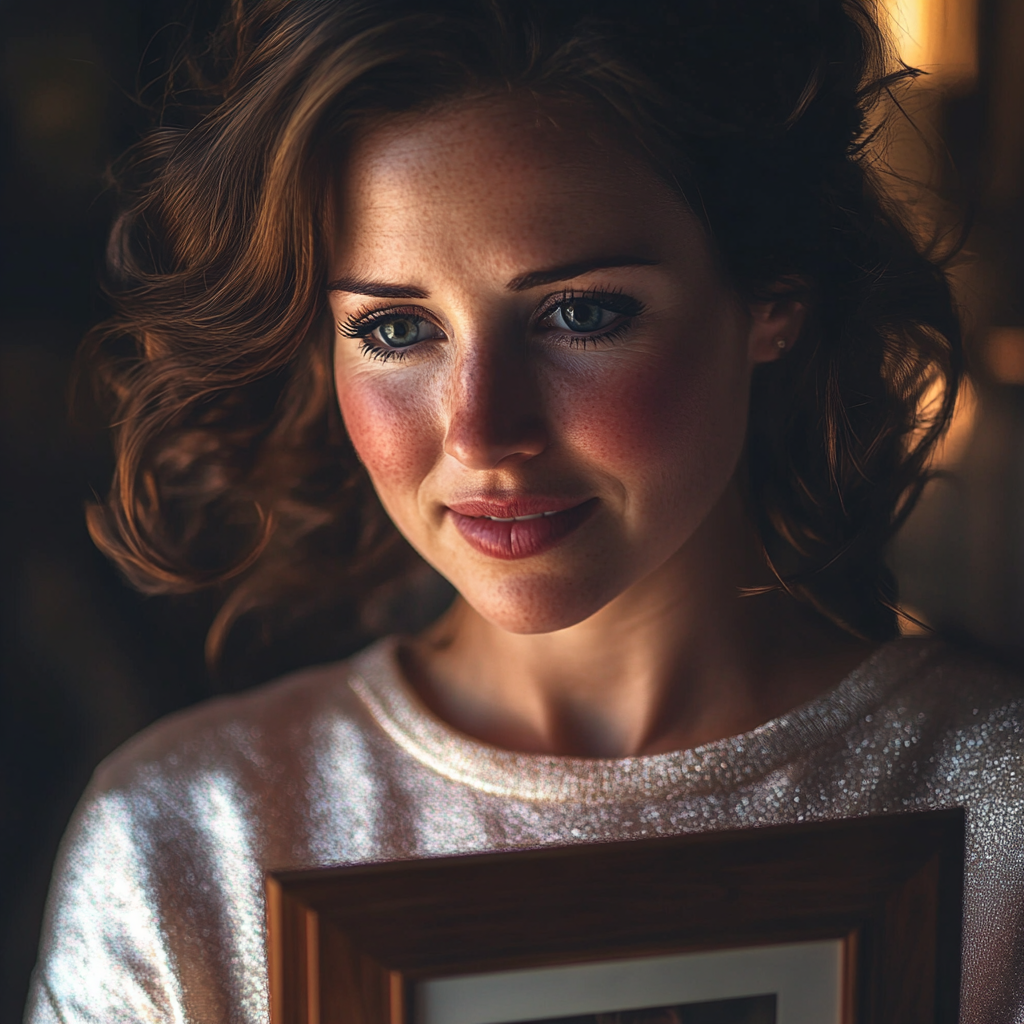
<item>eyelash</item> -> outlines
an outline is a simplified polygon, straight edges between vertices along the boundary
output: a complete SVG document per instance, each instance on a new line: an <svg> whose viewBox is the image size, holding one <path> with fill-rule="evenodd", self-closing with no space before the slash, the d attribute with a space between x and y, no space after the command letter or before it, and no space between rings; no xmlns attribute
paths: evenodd
<svg viewBox="0 0 1024 1024"><path fill-rule="evenodd" d="M388 307L384 309L375 309L371 307L365 307L348 316L344 322L338 324L339 333L343 336L361 341L360 350L362 354L385 363L393 358L405 359L412 347L408 350L386 348L374 344L368 340L371 333L378 327L392 319L403 316L417 317L431 323L435 322L424 315L422 309L414 307Z"/></svg>
<svg viewBox="0 0 1024 1024"><path fill-rule="evenodd" d="M569 335L566 340L570 347L583 349L596 342L617 340L644 310L643 303L617 289L588 289L580 291L567 288L556 297L549 297L546 306L534 322L539 323L553 315L559 306L571 300L591 301L602 308L618 314L624 318L622 322L599 334ZM381 308L364 307L349 316L337 326L342 336L361 341L360 350L363 355L384 362L394 359L405 359L416 345L405 349L392 349L375 344L369 340L370 334L387 321L402 316L416 317L441 328L418 307L393 307Z"/></svg>
<svg viewBox="0 0 1024 1024"><path fill-rule="evenodd" d="M623 319L620 323L599 333L594 333L568 336L567 340L570 347L586 349L589 344L601 341L612 341L618 339L644 311L644 304L631 296L627 295L618 288L604 290L588 289L579 292L572 289L563 290L560 296L548 300L548 304L543 313L537 318L537 322L541 322L553 314L562 305L572 300L589 301L600 308L619 314Z"/></svg>

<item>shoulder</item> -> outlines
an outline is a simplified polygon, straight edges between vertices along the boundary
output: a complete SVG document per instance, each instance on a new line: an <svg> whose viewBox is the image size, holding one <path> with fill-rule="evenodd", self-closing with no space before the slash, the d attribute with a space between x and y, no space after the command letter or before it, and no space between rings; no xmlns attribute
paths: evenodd
<svg viewBox="0 0 1024 1024"><path fill-rule="evenodd" d="M263 1006L262 982L251 974L251 964L262 962L263 872L268 867L339 863L371 857L378 848L350 823L358 809L358 776L374 773L374 755L389 743L349 684L354 672L391 665L389 644L383 641L345 662L305 669L243 694L211 700L158 721L117 750L98 769L65 834L51 887L31 1020L49 1020L49 1006L64 1020L193 1020L193 994L249 991L253 1006ZM226 1008L202 1002L210 1019L227 1019Z"/></svg>
<svg viewBox="0 0 1024 1024"><path fill-rule="evenodd" d="M243 777L252 774L265 778L275 764L279 771L287 762L302 761L304 751L326 730L342 728L353 734L375 729L364 705L349 684L363 665L389 658L392 642L385 639L344 661L305 668L242 693L213 698L158 720L122 745L97 768L92 785L93 793L144 788L148 779L231 773Z"/></svg>
<svg viewBox="0 0 1024 1024"><path fill-rule="evenodd" d="M905 639L890 644L880 652L880 659L903 668L900 681L892 691L892 699L920 705L923 711L947 715L950 725L969 725L993 716L1019 722L1024 712L1024 675L979 653L940 639L915 640Z"/></svg>
<svg viewBox="0 0 1024 1024"><path fill-rule="evenodd" d="M915 641L903 640L882 649L881 659L902 660L903 670L877 710L873 731L890 749L901 746L915 759L923 758L922 770L943 778L953 793L980 798L1019 797L1019 787L1015 784L1024 747L1024 680L1020 673L972 651L938 640Z"/></svg>

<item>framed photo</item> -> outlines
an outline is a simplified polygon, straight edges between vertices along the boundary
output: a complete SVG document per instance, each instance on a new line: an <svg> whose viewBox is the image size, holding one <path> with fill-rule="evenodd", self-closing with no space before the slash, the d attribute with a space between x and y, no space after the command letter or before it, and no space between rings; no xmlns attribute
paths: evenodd
<svg viewBox="0 0 1024 1024"><path fill-rule="evenodd" d="M952 810L609 843L598 843L302 871L271 872L267 879L272 1024L957 1024L964 847L964 812Z"/></svg>

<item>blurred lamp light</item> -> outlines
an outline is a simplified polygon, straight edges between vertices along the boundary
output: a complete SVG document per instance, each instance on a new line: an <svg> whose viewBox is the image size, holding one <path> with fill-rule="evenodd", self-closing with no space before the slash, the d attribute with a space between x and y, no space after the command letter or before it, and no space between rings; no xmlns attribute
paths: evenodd
<svg viewBox="0 0 1024 1024"><path fill-rule="evenodd" d="M1011 327L1003 326L991 328L986 338L983 351L986 367L996 381L1003 384L1024 385L1024 327Z"/></svg>
<svg viewBox="0 0 1024 1024"><path fill-rule="evenodd" d="M879 0L880 6L886 12L892 34L902 60L908 65L922 69L944 81L971 82L977 77L977 0Z"/></svg>

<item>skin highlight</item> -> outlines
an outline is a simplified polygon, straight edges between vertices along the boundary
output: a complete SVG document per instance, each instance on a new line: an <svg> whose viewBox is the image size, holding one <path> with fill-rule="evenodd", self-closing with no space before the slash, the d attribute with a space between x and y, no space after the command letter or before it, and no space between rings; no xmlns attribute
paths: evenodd
<svg viewBox="0 0 1024 1024"><path fill-rule="evenodd" d="M330 298L336 324L336 385L345 426L386 510L416 550L455 585L461 596L446 617L402 649L407 677L430 708L456 728L494 745L527 751L610 757L692 746L752 728L835 684L869 651L781 593L743 600L738 589L771 582L735 482L744 444L751 373L758 364L779 358L799 336L805 310L793 301L746 305L723 278L696 217L649 166L585 111L567 108L543 118L528 99L478 100L376 128L357 141L340 181L341 212ZM554 512L549 522L495 520ZM478 537L495 538L508 550L501 558ZM572 328L572 315L600 325L592 331Z"/></svg>

